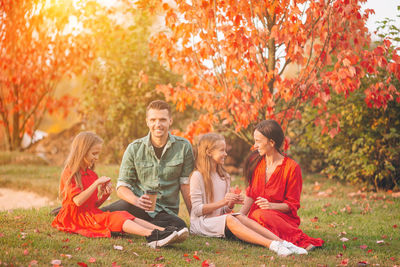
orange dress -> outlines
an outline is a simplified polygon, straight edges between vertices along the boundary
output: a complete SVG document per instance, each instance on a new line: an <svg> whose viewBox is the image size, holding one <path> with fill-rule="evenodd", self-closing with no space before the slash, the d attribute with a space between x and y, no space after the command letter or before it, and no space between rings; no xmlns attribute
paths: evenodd
<svg viewBox="0 0 400 267"><path fill-rule="evenodd" d="M305 248L311 244L318 247L324 243L323 239L310 237L299 229L300 219L297 214L297 211L300 207L300 198L302 187L302 176L300 166L293 160L285 156L281 165L277 166L275 170L266 183L266 164L265 157L259 162L254 171L252 181L250 185L246 190L246 195L254 200L258 197L262 197L273 203L286 203L289 207L289 213L284 213L278 210L266 209L260 209L256 203L253 203L250 209L248 217L256 221L275 234L282 239L291 242L297 246Z"/></svg>
<svg viewBox="0 0 400 267"><path fill-rule="evenodd" d="M125 211L105 212L101 210L96 206L98 190L96 189L90 197L81 206L77 206L72 199L78 194L89 187L98 177L96 173L89 169L87 169L85 173L82 169L81 174L83 189L82 191L76 183L75 179L71 179L71 183L67 186L66 181L70 175L70 171L66 170L63 172L60 184L60 188L63 195L62 208L52 223L52 226L61 231L76 233L89 237L110 237L112 232L122 232L122 225L128 219L132 220L136 217Z"/></svg>

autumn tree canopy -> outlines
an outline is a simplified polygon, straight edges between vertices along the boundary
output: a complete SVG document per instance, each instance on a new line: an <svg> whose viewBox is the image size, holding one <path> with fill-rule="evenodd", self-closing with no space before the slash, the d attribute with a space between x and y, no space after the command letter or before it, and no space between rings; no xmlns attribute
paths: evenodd
<svg viewBox="0 0 400 267"><path fill-rule="evenodd" d="M84 27L90 30L92 39L96 40L95 57L85 76L85 87L79 107L89 129L95 130L97 134L101 135L105 143L103 160L110 162L119 162L126 146L134 139L147 135L148 129L145 123L146 106L153 100L162 98L162 94L156 92L155 88L158 83L173 82L179 78L167 71L158 61L150 56L148 42L154 17L136 8L133 3L119 1L119 5L109 7L105 7L99 4L92 6L96 14L94 18L89 21L93 23L85 23ZM119 14L117 18L109 14Z"/></svg>
<svg viewBox="0 0 400 267"><path fill-rule="evenodd" d="M73 30L68 28L71 16L78 18L81 14L78 7L74 6L73 1L18 0L0 0L0 7L0 130L4 129L9 150L18 150L24 133L32 134L39 125L46 112L62 111L67 112L73 98L67 96L55 97L54 93L57 84L61 78L74 73L79 73L91 57L88 44L81 35L77 35Z"/></svg>
<svg viewBox="0 0 400 267"><path fill-rule="evenodd" d="M266 118L277 119L286 129L291 121L301 118L304 105L318 106L319 114L315 119L315 123L322 126L322 132L333 136L340 130L338 114L327 112L327 104L333 92L346 96L360 87L360 79L366 75L377 73L377 67L400 76L400 59L396 49L388 62L384 56L390 45L388 41L372 50L368 48L371 42L365 23L372 10L361 11L361 5L366 0L322 0L318 1L292 0L275 0L253 1L230 0L216 1L194 0L190 1L180 0L164 2L160 0L142 1L138 4L165 14L166 29L154 35L151 42L152 53L164 64L174 71L183 75L183 82L176 85L160 85L159 89L182 111L189 105L203 112L198 121L190 125L186 133L189 138L198 133L211 130L212 125L222 125L249 142L252 138L251 124ZM378 81L366 89L366 103L372 107L385 108L388 102L394 100L400 101L399 90L392 85L390 80Z"/></svg>

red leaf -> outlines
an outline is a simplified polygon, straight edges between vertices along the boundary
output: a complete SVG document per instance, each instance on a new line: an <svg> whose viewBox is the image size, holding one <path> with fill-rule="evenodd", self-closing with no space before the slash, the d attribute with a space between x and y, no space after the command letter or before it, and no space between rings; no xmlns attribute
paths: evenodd
<svg viewBox="0 0 400 267"><path fill-rule="evenodd" d="M395 223L395 225L393 225L393 228L397 228L398 227Z"/></svg>
<svg viewBox="0 0 400 267"><path fill-rule="evenodd" d="M193 255L193 258L197 259L195 260L200 260L200 259L197 255Z"/></svg>
<svg viewBox="0 0 400 267"><path fill-rule="evenodd" d="M92 263L96 262L96 259L94 257L90 257L92 258L89 258L89 262Z"/></svg>
<svg viewBox="0 0 400 267"><path fill-rule="evenodd" d="M184 257L188 257L189 255L185 253L183 256Z"/></svg>
<svg viewBox="0 0 400 267"><path fill-rule="evenodd" d="M361 245L360 248L362 249L366 249L367 247L367 245Z"/></svg>
<svg viewBox="0 0 400 267"><path fill-rule="evenodd" d="M233 191L233 193L238 194L240 194L242 191L238 186L237 184Z"/></svg>
<svg viewBox="0 0 400 267"><path fill-rule="evenodd" d="M87 263L81 262L76 263L80 266L85 267L89 266L86 264Z"/></svg>
<svg viewBox="0 0 400 267"><path fill-rule="evenodd" d="M28 255L29 253L28 249L25 249L23 252L24 255Z"/></svg>
<svg viewBox="0 0 400 267"><path fill-rule="evenodd" d="M209 267L210 265L208 261L209 260L205 260L203 261L201 266L204 267Z"/></svg>
<svg viewBox="0 0 400 267"><path fill-rule="evenodd" d="M116 263L117 262L112 262L112 267L119 267L121 266Z"/></svg>
<svg viewBox="0 0 400 267"><path fill-rule="evenodd" d="M337 258L340 258L344 255L342 253L338 253L340 254L336 255Z"/></svg>
<svg viewBox="0 0 400 267"><path fill-rule="evenodd" d="M369 253L370 253L374 250L370 249L366 252Z"/></svg>
<svg viewBox="0 0 400 267"><path fill-rule="evenodd" d="M345 251L346 249L347 248L345 244L342 245L342 246Z"/></svg>
<svg viewBox="0 0 400 267"><path fill-rule="evenodd" d="M340 264L340 266L347 266L349 261L349 259L347 258L343 260L342 260Z"/></svg>
<svg viewBox="0 0 400 267"><path fill-rule="evenodd" d="M164 257L162 256L158 256L160 257L156 257L155 260L156 261L160 261L164 260Z"/></svg>
<svg viewBox="0 0 400 267"><path fill-rule="evenodd" d="M191 262L191 259L187 258L184 260L189 263Z"/></svg>
<svg viewBox="0 0 400 267"><path fill-rule="evenodd" d="M391 260L394 261L397 259L394 257L390 257Z"/></svg>
<svg viewBox="0 0 400 267"><path fill-rule="evenodd" d="M67 239L62 240L62 242L69 242L70 241L69 238L65 238Z"/></svg>

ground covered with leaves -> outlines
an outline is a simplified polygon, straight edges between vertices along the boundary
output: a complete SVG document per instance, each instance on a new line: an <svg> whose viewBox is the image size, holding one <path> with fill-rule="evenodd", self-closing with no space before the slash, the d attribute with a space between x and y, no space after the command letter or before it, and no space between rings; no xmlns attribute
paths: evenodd
<svg viewBox="0 0 400 267"><path fill-rule="evenodd" d="M316 176L304 175L304 184L299 214L302 220L301 227L308 235L323 238L326 242L323 248L312 251L309 255L280 258L274 253L264 248L236 241L192 236L183 243L155 250L145 246L145 238L136 236L124 235L107 238L87 238L82 236L60 232L50 226L53 217L48 213L53 207L46 207L38 209L5 211L0 213L0 265L11 266L49 266L53 265L72 266L227 266L394 266L400 265L400 199L396 193L388 192L366 192L357 187ZM60 168L46 166L26 165L22 168L18 165L2 165L0 169L0 185L12 188L30 190L51 197L56 195L58 185ZM114 185L119 166L101 166L96 170L99 174L113 177ZM186 210L182 204L180 215L188 223L189 217ZM244 182L237 177L232 183L244 189ZM117 199L114 192L106 204Z"/></svg>

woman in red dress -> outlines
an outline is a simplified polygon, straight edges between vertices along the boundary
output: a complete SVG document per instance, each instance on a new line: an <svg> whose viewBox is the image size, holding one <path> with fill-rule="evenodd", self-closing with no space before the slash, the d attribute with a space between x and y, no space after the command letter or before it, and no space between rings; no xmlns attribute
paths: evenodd
<svg viewBox="0 0 400 267"><path fill-rule="evenodd" d="M102 139L93 133L89 132L82 132L73 139L70 153L67 159L66 164L61 176L60 187L60 195L62 198L62 208L52 223L52 226L62 231L80 234L89 237L110 237L112 232L124 232L141 236L145 236L148 242L147 245L154 248L161 247L176 241L178 235L176 229L159 227L148 222L135 217L126 211L104 212L98 208L107 199L111 193L111 178L103 176L99 178L93 170L102 148Z"/></svg>
<svg viewBox="0 0 400 267"><path fill-rule="evenodd" d="M255 143L253 148L257 149L249 157L245 166L245 177L249 185L246 191L246 195L241 212L265 227L282 239L286 240L300 247L310 250L323 245L324 241L319 238L313 238L308 236L299 229L300 219L297 214L300 204L300 198L302 187L302 176L300 166L294 161L282 153L280 149L284 140L284 135L281 127L275 120L264 120L257 125L254 134Z"/></svg>

